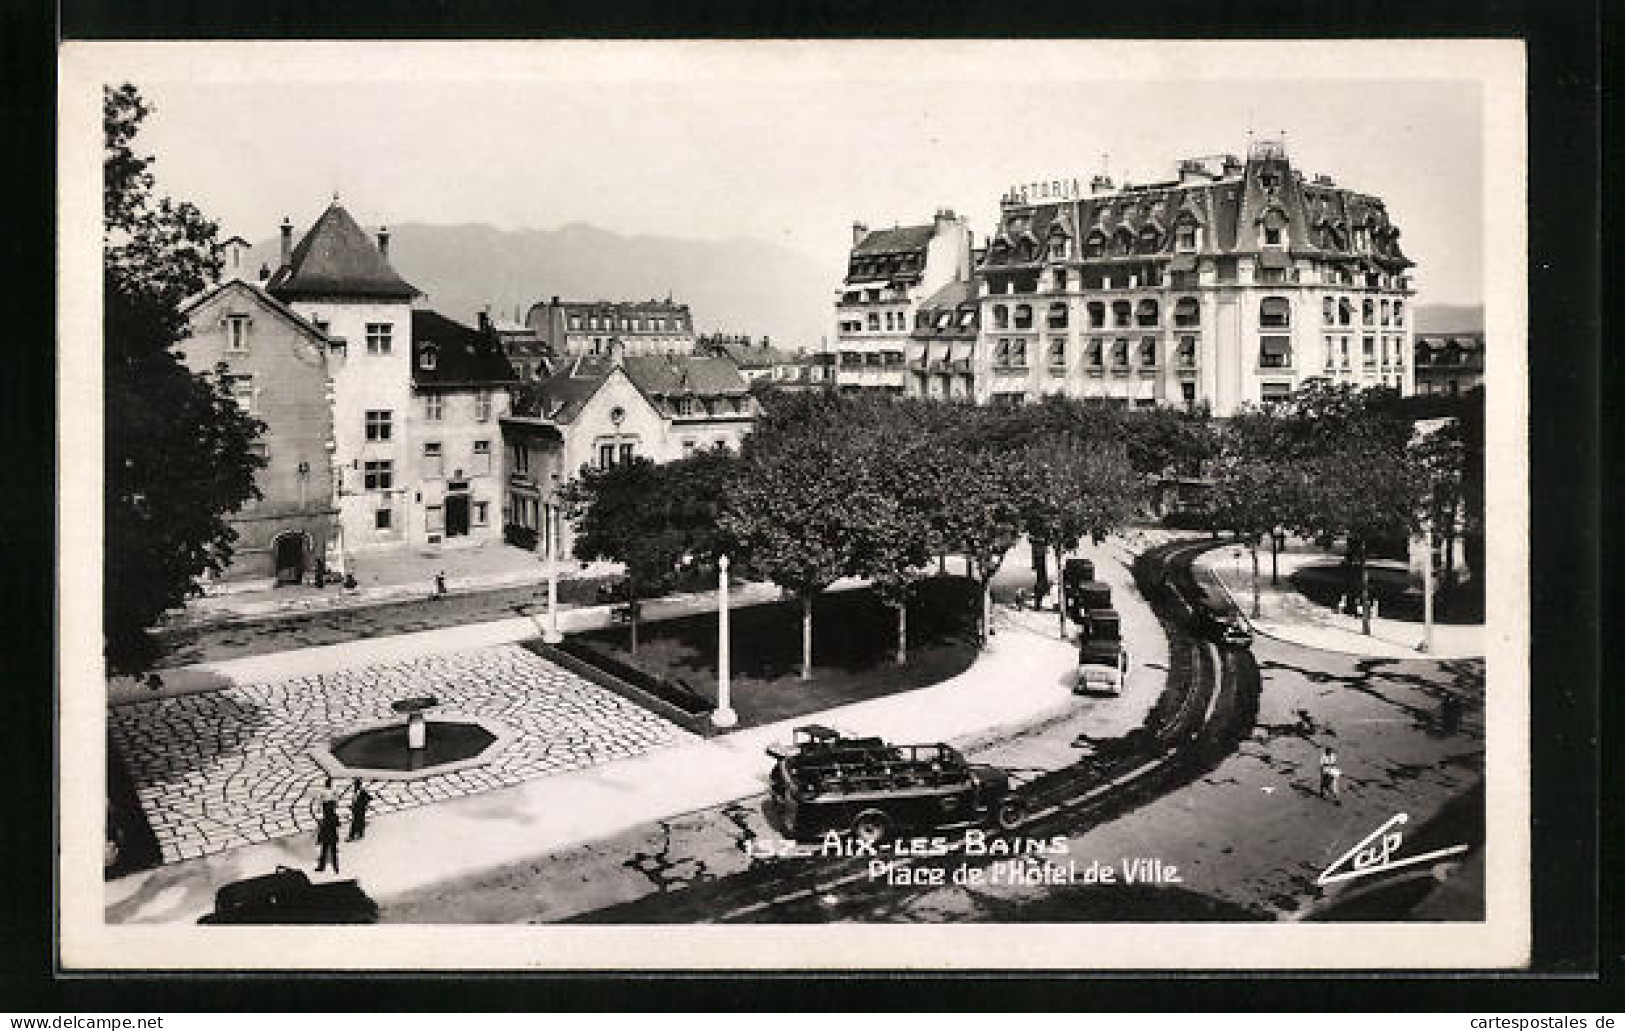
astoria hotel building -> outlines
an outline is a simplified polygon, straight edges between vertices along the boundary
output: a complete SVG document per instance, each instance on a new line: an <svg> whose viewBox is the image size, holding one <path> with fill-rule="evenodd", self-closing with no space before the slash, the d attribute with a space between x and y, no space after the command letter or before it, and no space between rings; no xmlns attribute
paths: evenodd
<svg viewBox="0 0 1625 1031"><path fill-rule="evenodd" d="M1117 188L1104 176L1094 177L1086 196L1074 179L1015 189L1001 201L1000 221L973 273L980 313L973 394L980 403L1019 403L1048 394L1108 398L1130 407L1207 404L1221 417L1244 405L1283 397L1312 376L1414 393L1408 260L1382 199L1295 172L1279 142L1256 142L1244 162L1230 155L1181 161L1178 180Z"/></svg>

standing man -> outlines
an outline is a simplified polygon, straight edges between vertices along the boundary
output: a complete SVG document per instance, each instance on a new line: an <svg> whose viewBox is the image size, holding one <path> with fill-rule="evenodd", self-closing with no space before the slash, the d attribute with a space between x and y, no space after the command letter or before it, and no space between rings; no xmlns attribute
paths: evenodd
<svg viewBox="0 0 1625 1031"><path fill-rule="evenodd" d="M1320 759L1320 797L1325 798L1329 794L1335 800L1339 800L1339 783L1342 773L1338 765L1337 756L1329 745L1323 749Z"/></svg>
<svg viewBox="0 0 1625 1031"><path fill-rule="evenodd" d="M339 864L338 847L340 822L335 804L324 803L317 830L317 840L319 847L319 856L316 871L321 872L325 870L327 862L331 859L334 874L339 873Z"/></svg>
<svg viewBox="0 0 1625 1031"><path fill-rule="evenodd" d="M358 777L354 782L353 792L350 804L350 827L347 840L352 841L360 840L364 837L368 807L372 797Z"/></svg>
<svg viewBox="0 0 1625 1031"><path fill-rule="evenodd" d="M435 586L435 596L437 599L442 598L446 595L445 573L440 571L435 574L434 580Z"/></svg>

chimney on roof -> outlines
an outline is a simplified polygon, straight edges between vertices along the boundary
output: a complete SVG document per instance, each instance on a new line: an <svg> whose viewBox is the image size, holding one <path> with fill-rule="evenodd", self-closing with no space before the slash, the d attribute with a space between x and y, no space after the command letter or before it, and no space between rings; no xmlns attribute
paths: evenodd
<svg viewBox="0 0 1625 1031"><path fill-rule="evenodd" d="M1329 187L1335 186L1335 182L1330 175L1322 174L1318 174L1313 177L1313 183L1318 186Z"/></svg>
<svg viewBox="0 0 1625 1031"><path fill-rule="evenodd" d="M551 299L551 307L557 307L560 303L560 299L559 295L553 295Z"/></svg>
<svg viewBox="0 0 1625 1031"><path fill-rule="evenodd" d="M483 332L489 331L491 327L490 310L490 306L486 305L483 309L478 312L478 328Z"/></svg>
<svg viewBox="0 0 1625 1031"><path fill-rule="evenodd" d="M1090 191L1092 195L1096 195L1112 191L1114 187L1113 181L1109 175L1103 174L1095 174L1090 181Z"/></svg>
<svg viewBox="0 0 1625 1031"><path fill-rule="evenodd" d="M271 271L267 264L262 263L259 270L258 278L261 283L267 282L271 274Z"/></svg>
<svg viewBox="0 0 1625 1031"><path fill-rule="evenodd" d="M955 214L950 208L938 208L935 214L934 221L934 235L940 235L952 229L957 221Z"/></svg>
<svg viewBox="0 0 1625 1031"><path fill-rule="evenodd" d="M1196 183L1210 182L1213 177L1211 173L1200 159L1185 159L1179 163L1179 185L1188 185Z"/></svg>
<svg viewBox="0 0 1625 1031"><path fill-rule="evenodd" d="M280 226L280 262L283 267L291 265L293 227L290 219L286 215Z"/></svg>
<svg viewBox="0 0 1625 1031"><path fill-rule="evenodd" d="M378 248L384 257L388 259L389 249L390 232L386 226L381 226L377 234L377 240Z"/></svg>
<svg viewBox="0 0 1625 1031"><path fill-rule="evenodd" d="M1222 166L1222 173L1224 177L1230 178L1240 174L1243 170L1244 166L1240 159L1236 155L1230 154L1226 154L1223 159Z"/></svg>
<svg viewBox="0 0 1625 1031"><path fill-rule="evenodd" d="M868 234L869 230L866 224L859 222L852 223L852 240L853 246L857 246Z"/></svg>

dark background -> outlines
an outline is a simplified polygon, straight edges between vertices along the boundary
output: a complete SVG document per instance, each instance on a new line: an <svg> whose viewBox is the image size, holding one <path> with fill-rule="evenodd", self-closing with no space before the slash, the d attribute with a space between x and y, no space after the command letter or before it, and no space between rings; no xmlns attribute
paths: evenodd
<svg viewBox="0 0 1625 1031"><path fill-rule="evenodd" d="M1607 918L1599 923L1598 869L1625 870L1616 836L1599 837L1598 814L1620 808L1618 761L1600 778L1599 733L1621 714L1616 692L1599 707L1601 627L1617 625L1618 605L1601 601L1603 512L1615 512L1617 472L1601 475L1605 443L1621 440L1620 416L1599 406L1604 386L1618 381L1619 357L1598 348L1603 278L1599 155L1603 54L1618 30L1618 7L1586 2L1392 2L1083 4L962 2L535 4L440 0L337 4L326 0L216 0L133 4L125 0L67 0L59 11L28 0L0 0L0 113L14 160L4 163L12 200L0 241L10 321L3 382L7 457L0 470L7 499L0 525L13 585L0 606L7 664L0 744L8 763L0 812L6 843L0 879L0 1007L10 1012L325 1010L774 1008L1059 1009L1234 1008L1244 992L1248 1007L1509 1011L1621 1009L1618 985L1625 970L1613 884L1602 884ZM800 974L637 978L466 976L460 989L427 978L295 976L226 978L167 975L67 979L55 973L52 803L54 740L52 643L54 448L54 402L54 50L59 28L62 39L358 38L1037 36L1216 38L1392 37L1523 38L1529 43L1532 552L1535 956L1533 972L1513 975L1290 976L1240 990L1233 975L1183 975L1153 985L1143 975L809 978Z"/></svg>

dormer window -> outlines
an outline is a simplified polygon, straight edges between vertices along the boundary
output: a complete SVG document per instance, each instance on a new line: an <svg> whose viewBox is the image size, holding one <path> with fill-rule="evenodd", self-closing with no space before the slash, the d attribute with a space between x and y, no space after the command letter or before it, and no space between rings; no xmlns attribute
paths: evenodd
<svg viewBox="0 0 1625 1031"><path fill-rule="evenodd" d="M434 345L427 345L420 350L419 361L419 368L424 371L433 371L437 368L438 360L438 351Z"/></svg>
<svg viewBox="0 0 1625 1031"><path fill-rule="evenodd" d="M1282 232L1280 228L1272 226L1266 226L1264 233L1264 241L1267 246L1280 246L1282 243Z"/></svg>
<svg viewBox="0 0 1625 1031"><path fill-rule="evenodd" d="M1069 249L1069 241L1063 238L1056 238L1050 244L1049 251L1049 255L1052 260L1064 260L1068 257Z"/></svg>
<svg viewBox="0 0 1625 1031"><path fill-rule="evenodd" d="M1183 252L1192 252L1196 250L1198 245L1197 229L1195 225L1187 223L1179 226L1176 232L1176 249Z"/></svg>

